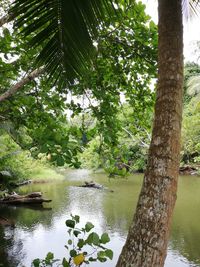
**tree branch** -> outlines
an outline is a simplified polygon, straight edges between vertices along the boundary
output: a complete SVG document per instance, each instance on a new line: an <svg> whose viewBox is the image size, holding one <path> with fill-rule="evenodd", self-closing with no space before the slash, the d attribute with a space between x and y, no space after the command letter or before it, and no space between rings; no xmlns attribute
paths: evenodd
<svg viewBox="0 0 200 267"><path fill-rule="evenodd" d="M43 72L44 74L44 68L41 68L37 69L28 74L27 76L20 81L18 82L4 93L1 95L0 96L0 102L2 102L13 95L15 93L18 91L25 85L30 81L41 75Z"/></svg>
<svg viewBox="0 0 200 267"><path fill-rule="evenodd" d="M9 13L0 18L0 26L1 28L4 24L8 23L14 19L14 14L13 13Z"/></svg>

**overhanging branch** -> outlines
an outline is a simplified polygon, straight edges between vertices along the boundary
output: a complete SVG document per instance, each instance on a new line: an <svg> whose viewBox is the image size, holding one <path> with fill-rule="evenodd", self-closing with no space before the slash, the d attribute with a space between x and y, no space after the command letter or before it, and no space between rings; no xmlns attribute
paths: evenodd
<svg viewBox="0 0 200 267"><path fill-rule="evenodd" d="M30 81L36 78L42 74L43 72L44 74L44 68L40 68L38 69L37 69L28 74L27 76L20 81L18 82L4 93L1 95L0 96L0 102L2 102L13 95L15 93L18 91L25 85Z"/></svg>
<svg viewBox="0 0 200 267"><path fill-rule="evenodd" d="M0 26L1 28L4 24L8 23L14 19L14 14L13 13L9 13L0 18Z"/></svg>

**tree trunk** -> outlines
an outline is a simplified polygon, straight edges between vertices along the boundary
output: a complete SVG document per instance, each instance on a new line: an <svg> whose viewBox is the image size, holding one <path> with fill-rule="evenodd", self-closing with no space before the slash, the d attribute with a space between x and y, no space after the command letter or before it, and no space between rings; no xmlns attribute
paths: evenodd
<svg viewBox="0 0 200 267"><path fill-rule="evenodd" d="M179 169L180 140L182 112L182 94L183 72L183 36L181 0L159 0L159 22L158 29L159 33L158 62L158 83L154 123L151 143L149 153L148 165L145 174L143 184L132 225L129 230L128 236L116 266L121 267L163 267L166 256L167 246L172 215L176 199L177 184Z"/></svg>

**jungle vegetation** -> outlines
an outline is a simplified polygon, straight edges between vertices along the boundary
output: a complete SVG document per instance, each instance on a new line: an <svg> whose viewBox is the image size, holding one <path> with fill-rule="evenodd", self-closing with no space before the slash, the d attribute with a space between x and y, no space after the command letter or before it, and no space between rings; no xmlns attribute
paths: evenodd
<svg viewBox="0 0 200 267"><path fill-rule="evenodd" d="M2 76L1 82L0 111L2 142L2 148L6 142L19 146L22 151L37 159L44 156L46 160L58 166L64 165L77 168L89 162L88 154L96 155L99 163L97 167L104 167L112 174L119 172L122 176L128 171L146 169L143 185L132 226L117 266L132 266L163 266L166 253L166 249L172 214L176 198L177 184L181 146L183 163L199 164L198 127L198 92L194 85L199 66L190 62L186 65L183 130L182 145L180 137L181 127L183 89L183 59L182 0L158 0L159 22L157 27L145 12L145 6L140 2L130 1L116 1L113 5L112 1L87 1L84 6L79 2L51 1L53 2L30 0L32 1L16 0L13 8L7 10L7 14L2 13L1 45L2 49L0 65ZM3 170L9 166L6 160L15 155L16 151L6 151L2 149L1 166ZM158 70L157 90L152 89L152 79L157 79ZM14 27L4 24L17 17ZM154 216L148 213L147 202L153 210ZM190 1L196 5L199 1ZM191 132L191 120L194 124ZM152 112L155 103L155 113ZM159 221L160 216L165 221ZM161 229L158 235L157 228Z"/></svg>

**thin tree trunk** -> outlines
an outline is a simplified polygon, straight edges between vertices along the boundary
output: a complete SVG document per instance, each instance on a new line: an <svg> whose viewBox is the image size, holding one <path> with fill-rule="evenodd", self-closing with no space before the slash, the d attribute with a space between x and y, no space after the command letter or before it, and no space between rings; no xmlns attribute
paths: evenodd
<svg viewBox="0 0 200 267"><path fill-rule="evenodd" d="M158 29L159 33L158 76L158 84L154 123L151 143L149 153L148 166L144 178L143 184L132 225L129 230L127 240L117 263L116 267L162 267L165 261L172 215L176 199L177 185L179 165L180 142L182 111L182 94L183 72L183 39L181 0L159 0L159 22Z"/></svg>
<svg viewBox="0 0 200 267"><path fill-rule="evenodd" d="M8 23L14 19L14 14L13 13L9 13L4 16L0 18L0 26L1 28L4 24Z"/></svg>
<svg viewBox="0 0 200 267"><path fill-rule="evenodd" d="M44 73L44 68L39 68L41 69L37 69L28 74L27 76L20 81L18 82L4 93L1 95L0 96L0 102L4 101L10 97L18 91L23 88L24 84L25 85L32 80L38 77L43 73Z"/></svg>

